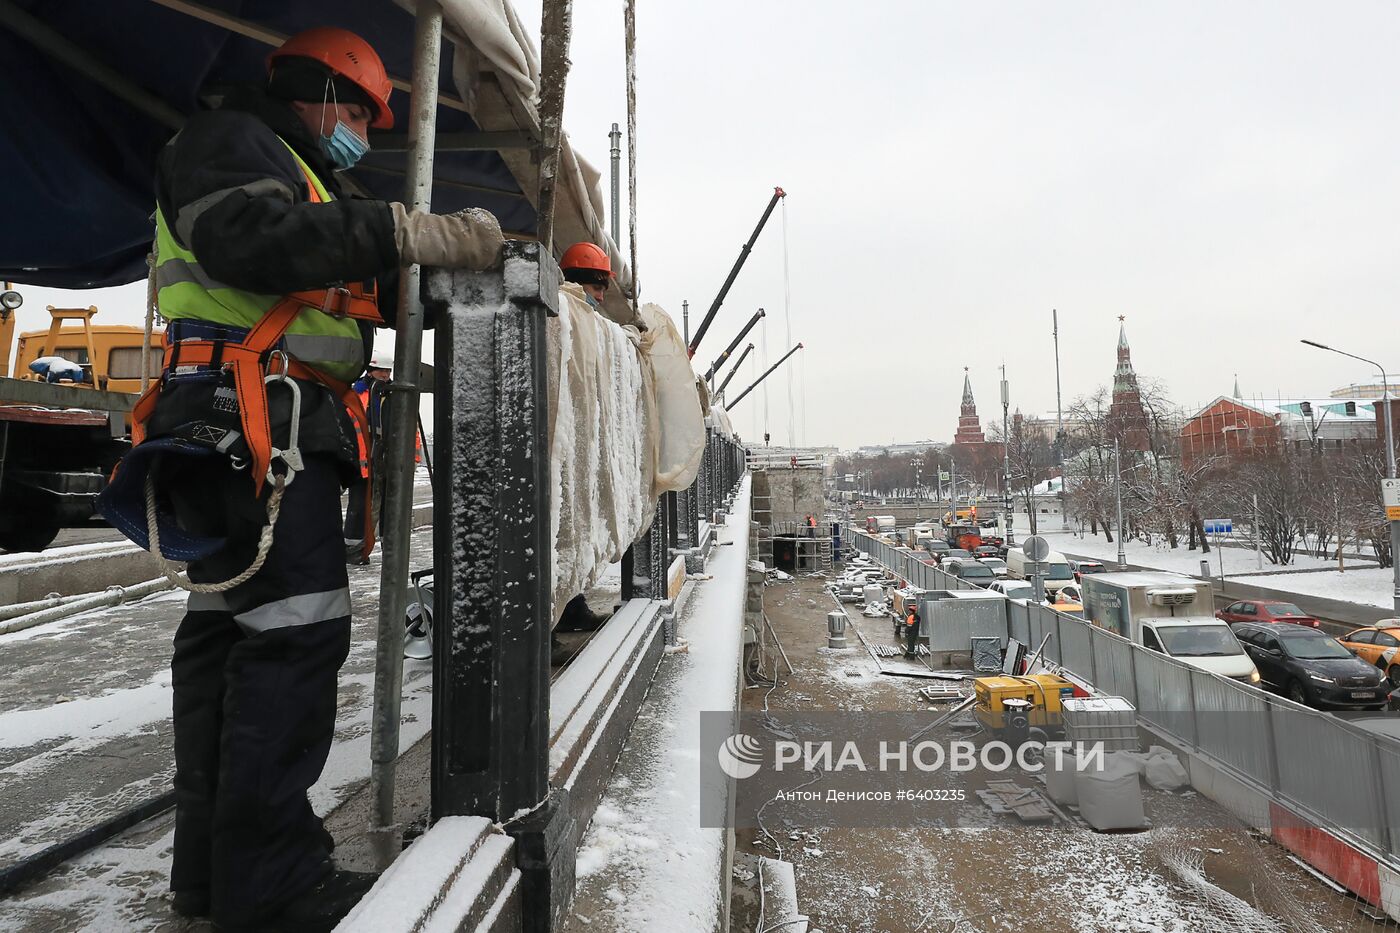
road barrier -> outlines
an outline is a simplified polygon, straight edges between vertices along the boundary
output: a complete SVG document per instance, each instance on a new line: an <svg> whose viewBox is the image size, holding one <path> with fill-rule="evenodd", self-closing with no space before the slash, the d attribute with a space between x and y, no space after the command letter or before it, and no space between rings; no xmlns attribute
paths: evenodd
<svg viewBox="0 0 1400 933"><path fill-rule="evenodd" d="M1364 899L1400 921L1400 739L1368 730L1359 724L1194 667L1047 606L1007 600L1007 635L1035 647L1049 634L1043 657L1106 693L1133 701L1141 723L1175 742L1190 757L1193 785ZM921 560L919 553L851 528L850 543L914 585L929 589L951 589L968 584Z"/></svg>

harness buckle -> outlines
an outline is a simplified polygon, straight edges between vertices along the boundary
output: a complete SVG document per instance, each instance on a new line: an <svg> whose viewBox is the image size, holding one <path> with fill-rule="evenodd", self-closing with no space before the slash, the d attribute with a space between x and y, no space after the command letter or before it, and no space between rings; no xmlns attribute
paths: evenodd
<svg viewBox="0 0 1400 933"><path fill-rule="evenodd" d="M269 483L276 484L278 478L273 469L273 465L280 460L285 467L284 486L288 486L293 482L296 473L304 469L304 462L299 446L299 430L302 400L300 384L288 374L285 367L287 360L286 354L275 350L273 356L281 355L284 362L284 370L279 373L270 373L264 377L264 384L268 385L275 381L284 383L292 392L292 406L289 430L288 445L285 449L272 448L266 478Z"/></svg>
<svg viewBox="0 0 1400 933"><path fill-rule="evenodd" d="M341 286L327 288L321 311L335 319L340 320L347 317L351 304L352 296L348 288Z"/></svg>

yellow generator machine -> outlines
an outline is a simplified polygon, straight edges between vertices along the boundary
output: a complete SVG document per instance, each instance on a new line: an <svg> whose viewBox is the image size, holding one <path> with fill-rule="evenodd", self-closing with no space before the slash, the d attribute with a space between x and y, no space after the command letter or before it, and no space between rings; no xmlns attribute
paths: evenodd
<svg viewBox="0 0 1400 933"><path fill-rule="evenodd" d="M1042 734L1033 736L1042 740L1062 731L1062 700L1074 696L1075 688L1071 682L1052 673L1024 676L1001 675L978 678L974 681L975 699L974 714L981 725L999 737L1016 743L1032 737L1032 729Z"/></svg>

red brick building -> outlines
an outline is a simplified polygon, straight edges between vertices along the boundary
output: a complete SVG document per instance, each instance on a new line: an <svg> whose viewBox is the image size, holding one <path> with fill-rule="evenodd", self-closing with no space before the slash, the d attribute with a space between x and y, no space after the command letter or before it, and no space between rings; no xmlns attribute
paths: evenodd
<svg viewBox="0 0 1400 933"><path fill-rule="evenodd" d="M1205 407L1186 422L1180 433L1182 460L1186 465L1203 456L1211 458L1276 448L1279 438L1279 427L1276 413L1249 405L1237 399L1221 396Z"/></svg>

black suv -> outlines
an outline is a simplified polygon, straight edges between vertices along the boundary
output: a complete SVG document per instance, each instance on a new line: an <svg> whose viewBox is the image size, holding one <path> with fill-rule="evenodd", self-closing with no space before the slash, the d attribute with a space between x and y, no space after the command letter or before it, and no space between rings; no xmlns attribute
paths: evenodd
<svg viewBox="0 0 1400 933"><path fill-rule="evenodd" d="M1384 676L1375 666L1359 658L1334 638L1318 630L1302 626L1255 623L1237 623L1230 627L1258 669L1263 684L1284 693L1293 701L1317 708L1372 709L1384 709L1388 692Z"/></svg>

